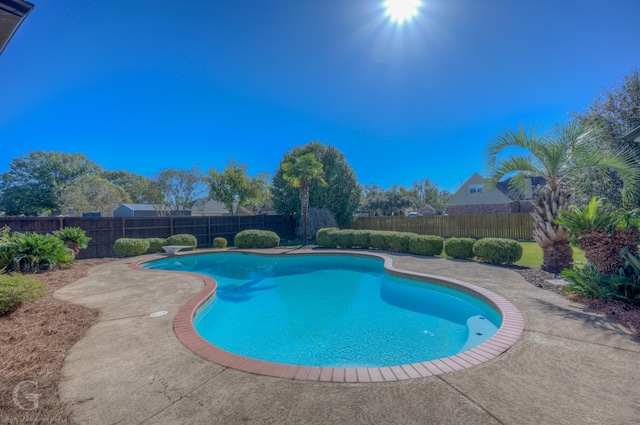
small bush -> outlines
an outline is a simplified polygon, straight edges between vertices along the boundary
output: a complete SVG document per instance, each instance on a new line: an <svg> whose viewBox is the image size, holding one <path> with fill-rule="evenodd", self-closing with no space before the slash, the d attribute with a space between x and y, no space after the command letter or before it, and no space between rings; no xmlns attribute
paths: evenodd
<svg viewBox="0 0 640 425"><path fill-rule="evenodd" d="M458 259L470 259L474 258L473 247L476 241L476 240L472 238L450 238L445 241L444 246L444 251L447 256Z"/></svg>
<svg viewBox="0 0 640 425"><path fill-rule="evenodd" d="M191 246L195 249L197 246L197 241L196 237L190 234L177 234L167 238L165 245L172 246Z"/></svg>
<svg viewBox="0 0 640 425"><path fill-rule="evenodd" d="M30 276L16 273L5 275L0 275L0 315L6 314L12 311L16 308L23 302L27 300L40 298L44 293L44 284L36 281Z"/></svg>
<svg viewBox="0 0 640 425"><path fill-rule="evenodd" d="M5 243L5 248L15 251L14 264L14 269L18 271L33 272L38 272L44 269L52 269L61 265L73 263L73 251L65 246L59 238L49 234L40 234L33 232L22 233L16 232L9 237L9 241Z"/></svg>
<svg viewBox="0 0 640 425"><path fill-rule="evenodd" d="M341 231L337 228L332 228L323 228L319 230L316 234L316 243L320 246L328 248L335 248L338 246L337 241L337 234Z"/></svg>
<svg viewBox="0 0 640 425"><path fill-rule="evenodd" d="M370 231L366 230L349 230L352 234L352 239L351 243L353 248L361 248L365 249L369 248L370 244Z"/></svg>
<svg viewBox="0 0 640 425"><path fill-rule="evenodd" d="M213 244L214 248L221 249L227 248L227 239L226 239L222 237L216 237L213 242Z"/></svg>
<svg viewBox="0 0 640 425"><path fill-rule="evenodd" d="M495 238L484 238L475 242L473 248L473 252L478 259L493 264L511 264L519 260L522 256L522 246L516 241L511 239Z"/></svg>
<svg viewBox="0 0 640 425"><path fill-rule="evenodd" d="M409 253L418 255L429 256L434 256L442 253L444 243L444 239L439 236L412 234L409 238Z"/></svg>
<svg viewBox="0 0 640 425"><path fill-rule="evenodd" d="M74 252L74 256L79 253L80 249L84 249L88 247L88 243L93 239L86 236L86 231L81 228L77 227L65 227L61 229L54 231L53 235L58 238Z"/></svg>
<svg viewBox="0 0 640 425"><path fill-rule="evenodd" d="M344 248L348 249L352 247L353 243L353 233L349 230L340 230L335 233L337 247Z"/></svg>
<svg viewBox="0 0 640 425"><path fill-rule="evenodd" d="M115 252L118 256L122 256L127 257L141 255L145 253L149 250L149 242L145 239L121 238L116 240L113 248Z"/></svg>
<svg viewBox="0 0 640 425"><path fill-rule="evenodd" d="M262 230L244 230L237 234L234 239L234 245L238 248L270 248L278 246L280 242L280 238L275 232Z"/></svg>
<svg viewBox="0 0 640 425"><path fill-rule="evenodd" d="M146 238L148 239L144 239L149 243L149 247L146 252L147 253L154 253L163 252L163 251L162 247L168 245L166 239L162 238Z"/></svg>

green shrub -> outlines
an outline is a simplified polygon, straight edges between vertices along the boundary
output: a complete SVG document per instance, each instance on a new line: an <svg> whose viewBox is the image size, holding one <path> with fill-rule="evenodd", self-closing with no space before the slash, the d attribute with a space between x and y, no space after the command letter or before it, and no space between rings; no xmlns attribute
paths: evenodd
<svg viewBox="0 0 640 425"><path fill-rule="evenodd" d="M473 247L476 241L475 239L471 238L450 238L445 241L444 246L444 251L447 256L458 259L472 259L474 256Z"/></svg>
<svg viewBox="0 0 640 425"><path fill-rule="evenodd" d="M337 228L321 228L316 234L316 243L320 246L328 248L335 248L338 246L337 239L337 234L341 231Z"/></svg>
<svg viewBox="0 0 640 425"><path fill-rule="evenodd" d="M197 246L197 241L196 237L190 234L177 234L167 238L165 245L174 246L191 246L195 249Z"/></svg>
<svg viewBox="0 0 640 425"><path fill-rule="evenodd" d="M440 255L442 252L444 243L444 239L439 236L411 234L409 238L409 253L424 256L431 256Z"/></svg>
<svg viewBox="0 0 640 425"><path fill-rule="evenodd" d="M369 248L370 244L370 231L366 230L349 230L352 234L352 239L351 243L353 248L361 248L365 249Z"/></svg>
<svg viewBox="0 0 640 425"><path fill-rule="evenodd" d="M280 242L280 238L275 232L262 230L244 230L237 234L234 239L234 245L238 248L270 248L278 246Z"/></svg>
<svg viewBox="0 0 640 425"><path fill-rule="evenodd" d="M227 241L225 238L221 237L216 237L213 242L213 244L214 248L221 249L227 248Z"/></svg>
<svg viewBox="0 0 640 425"><path fill-rule="evenodd" d="M32 232L23 233L15 232L9 237L9 241L4 245L15 252L14 263L14 269L18 271L33 272L38 272L44 269L52 269L61 265L73 263L73 251L65 246L59 238L49 234L40 234Z"/></svg>
<svg viewBox="0 0 640 425"><path fill-rule="evenodd" d="M348 249L352 247L353 243L353 233L349 230L340 230L335 233L336 243L338 248L344 248Z"/></svg>
<svg viewBox="0 0 640 425"><path fill-rule="evenodd" d="M149 250L149 242L145 239L121 238L116 240L113 248L115 252L118 256L122 256L127 257L141 255L145 253Z"/></svg>
<svg viewBox="0 0 640 425"><path fill-rule="evenodd" d="M40 297L44 294L44 284L36 281L29 275L23 275L16 273L0 275L0 315L6 314L18 307L20 303L30 299L36 299Z"/></svg>
<svg viewBox="0 0 640 425"><path fill-rule="evenodd" d="M163 252L163 251L162 247L168 245L166 239L162 238L146 238L148 239L144 239L149 243L149 247L146 252L147 253L154 253Z"/></svg>
<svg viewBox="0 0 640 425"><path fill-rule="evenodd" d="M566 269L561 272L562 277L570 283L563 287L563 292L590 299L613 300L617 299L617 288L606 275L600 273L591 265L587 264L582 267L576 267L572 270Z"/></svg>
<svg viewBox="0 0 640 425"><path fill-rule="evenodd" d="M84 249L88 247L88 243L93 239L86 236L86 231L81 228L77 227L66 227L59 230L54 231L52 234L58 238L74 252L74 255L77 255L80 249Z"/></svg>
<svg viewBox="0 0 640 425"><path fill-rule="evenodd" d="M495 238L484 238L475 242L473 249L473 253L479 260L494 264L511 264L519 260L522 256L522 246L516 241L511 239Z"/></svg>

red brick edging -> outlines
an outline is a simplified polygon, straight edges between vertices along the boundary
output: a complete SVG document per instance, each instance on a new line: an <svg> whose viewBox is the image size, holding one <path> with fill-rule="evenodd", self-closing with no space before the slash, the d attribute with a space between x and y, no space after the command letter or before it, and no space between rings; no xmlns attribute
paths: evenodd
<svg viewBox="0 0 640 425"><path fill-rule="evenodd" d="M493 306L502 316L502 325L492 337L480 345L456 355L435 360L395 366L368 368L348 368L314 367L282 364L244 357L225 351L210 343L199 335L193 325L193 319L201 307L215 294L217 283L214 278L196 273L146 269L139 266L147 260L131 264L130 267L135 270L158 272L179 273L195 276L204 281L204 288L194 297L181 307L174 319L173 325L175 334L184 345L199 356L222 366L255 374L289 379L328 382L355 383L390 382L433 376L464 369L486 362L505 352L519 339L524 329L524 319L515 306L502 297L490 291L468 283L451 279L419 273L403 271L394 268L390 257L376 253L367 254L348 252L351 255L382 258L388 272L399 276L432 282L470 294ZM296 255L335 255L341 252L324 252Z"/></svg>

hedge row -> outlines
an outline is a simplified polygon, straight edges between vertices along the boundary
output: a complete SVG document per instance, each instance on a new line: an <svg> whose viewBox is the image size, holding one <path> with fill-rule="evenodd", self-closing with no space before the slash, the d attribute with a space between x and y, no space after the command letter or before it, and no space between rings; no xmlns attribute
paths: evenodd
<svg viewBox="0 0 640 425"><path fill-rule="evenodd" d="M117 255L127 257L141 255L147 253L155 253L164 251L161 247L175 245L197 247L197 240L195 236L188 234L177 234L165 239L163 238L149 238L145 239L133 238L121 238L115 241L114 250Z"/></svg>
<svg viewBox="0 0 640 425"><path fill-rule="evenodd" d="M519 260L522 255L522 247L516 240L497 238L485 238L478 240L470 238L452 238L445 240L441 236L421 235L408 232L376 231L328 228L318 230L316 237L316 243L322 247L333 248L366 248L408 253L425 256L441 255L443 251L449 257L460 259L471 259L475 256L478 260L494 264L511 264Z"/></svg>

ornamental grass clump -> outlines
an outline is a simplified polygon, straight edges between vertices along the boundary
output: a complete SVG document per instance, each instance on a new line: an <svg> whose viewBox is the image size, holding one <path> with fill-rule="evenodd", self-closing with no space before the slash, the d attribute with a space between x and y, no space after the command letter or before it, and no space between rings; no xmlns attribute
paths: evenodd
<svg viewBox="0 0 640 425"><path fill-rule="evenodd" d="M5 274L0 275L0 316L7 314L16 309L21 303L31 299L36 299L41 297L44 293L44 284L38 282L29 275L24 275L17 273Z"/></svg>

